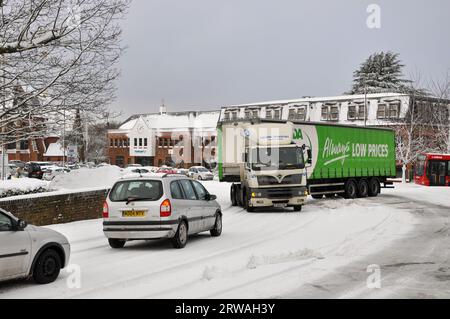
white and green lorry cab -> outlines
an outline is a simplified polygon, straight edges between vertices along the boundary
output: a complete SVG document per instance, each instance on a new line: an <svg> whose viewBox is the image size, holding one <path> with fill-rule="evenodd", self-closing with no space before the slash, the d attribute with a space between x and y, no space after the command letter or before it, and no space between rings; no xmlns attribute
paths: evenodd
<svg viewBox="0 0 450 319"><path fill-rule="evenodd" d="M241 206L250 211L260 207L293 207L295 211L300 211L308 196L306 172L305 147L296 143L293 139L294 124L290 122L284 123L261 122L257 123L249 121L234 121L227 123L219 123L218 131L219 147L219 181L232 183L230 194L232 206Z"/></svg>
<svg viewBox="0 0 450 319"><path fill-rule="evenodd" d="M245 207L249 212L259 207L293 207L295 211L300 211L309 193L314 198L341 196L348 199L378 196L381 191L381 185L390 185L389 178L396 177L395 140L394 131L388 128L373 128L323 123L303 122L291 122L267 120L231 120L218 123L219 181L232 183L230 194L232 205Z"/></svg>

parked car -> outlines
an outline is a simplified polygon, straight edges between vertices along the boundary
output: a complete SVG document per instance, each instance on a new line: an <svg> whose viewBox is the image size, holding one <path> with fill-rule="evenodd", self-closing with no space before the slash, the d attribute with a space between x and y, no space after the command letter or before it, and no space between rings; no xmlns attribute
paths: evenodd
<svg viewBox="0 0 450 319"><path fill-rule="evenodd" d="M157 173L162 174L177 174L177 172L174 168L170 167L162 167L158 169Z"/></svg>
<svg viewBox="0 0 450 319"><path fill-rule="evenodd" d="M222 217L221 208L216 200L216 196L209 193L202 184L183 176L170 175L164 177L158 176L131 178L124 178L115 183L107 197L103 208L104 226L104 233L108 240L111 247L116 249L123 248L127 241L138 240L160 239L165 238L171 239L174 248L184 248L188 240L188 236L202 232L209 231L214 238L220 236L222 232Z"/></svg>
<svg viewBox="0 0 450 319"><path fill-rule="evenodd" d="M128 167L124 169L121 171L125 174L130 174L134 173L139 174L145 174L150 173L150 171L142 167Z"/></svg>
<svg viewBox="0 0 450 319"><path fill-rule="evenodd" d="M209 170L204 167L200 166L194 166L196 167L191 167L189 170L188 176L194 179L201 180L213 180L214 176Z"/></svg>
<svg viewBox="0 0 450 319"><path fill-rule="evenodd" d="M59 167L50 167L46 169L43 175L43 179L47 181L52 181L56 176L61 175L67 173L69 173L71 170L67 168Z"/></svg>
<svg viewBox="0 0 450 319"><path fill-rule="evenodd" d="M65 268L68 264L70 256L70 246L66 237L55 231L48 229L29 225L24 221L16 218L10 213L0 209L0 282L3 281L21 278L32 278L39 284L47 284L56 280L59 275L61 269Z"/></svg>
<svg viewBox="0 0 450 319"><path fill-rule="evenodd" d="M132 167L136 168L140 168L143 166L140 164L130 164L126 166L128 167L126 168L134 168Z"/></svg>
<svg viewBox="0 0 450 319"><path fill-rule="evenodd" d="M144 166L143 169L145 169L152 173L156 173L159 169L158 167L152 166Z"/></svg>
<svg viewBox="0 0 450 319"><path fill-rule="evenodd" d="M189 171L188 169L180 168L178 169L176 169L177 174L184 175L184 176L188 176Z"/></svg>
<svg viewBox="0 0 450 319"><path fill-rule="evenodd" d="M42 179L43 179L44 170L40 167L42 166L37 163L32 162L27 164L25 169L27 173L29 178Z"/></svg>

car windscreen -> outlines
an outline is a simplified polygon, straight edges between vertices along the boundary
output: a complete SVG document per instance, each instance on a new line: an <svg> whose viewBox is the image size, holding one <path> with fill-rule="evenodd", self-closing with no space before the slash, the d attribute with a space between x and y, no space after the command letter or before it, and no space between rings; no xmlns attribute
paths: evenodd
<svg viewBox="0 0 450 319"><path fill-rule="evenodd" d="M110 200L114 202L124 202L132 200L135 201L157 201L162 197L163 193L163 187L161 181L151 180L139 180L135 181L124 181L116 183L110 193Z"/></svg>

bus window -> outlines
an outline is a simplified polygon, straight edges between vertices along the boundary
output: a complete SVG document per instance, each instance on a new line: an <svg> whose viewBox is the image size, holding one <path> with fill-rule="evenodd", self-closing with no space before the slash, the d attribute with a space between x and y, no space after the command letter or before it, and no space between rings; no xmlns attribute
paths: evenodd
<svg viewBox="0 0 450 319"><path fill-rule="evenodd" d="M423 161L419 161L416 165L415 171L415 175L420 177L423 176L424 176L425 170L425 162Z"/></svg>

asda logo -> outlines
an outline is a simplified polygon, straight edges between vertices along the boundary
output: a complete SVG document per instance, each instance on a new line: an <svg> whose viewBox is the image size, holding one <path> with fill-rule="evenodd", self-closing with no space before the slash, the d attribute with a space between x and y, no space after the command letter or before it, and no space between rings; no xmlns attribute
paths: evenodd
<svg viewBox="0 0 450 319"><path fill-rule="evenodd" d="M294 133L293 139L296 140L303 140L303 136L302 131L301 129L296 129L295 128Z"/></svg>

